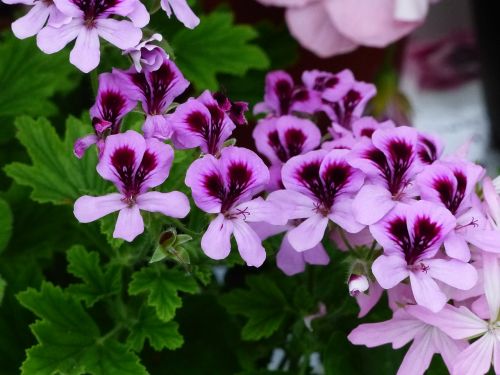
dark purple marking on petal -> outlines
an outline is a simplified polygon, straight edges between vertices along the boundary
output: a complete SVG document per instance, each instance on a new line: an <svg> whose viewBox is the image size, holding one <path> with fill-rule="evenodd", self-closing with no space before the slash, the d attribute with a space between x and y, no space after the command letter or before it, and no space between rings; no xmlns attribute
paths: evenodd
<svg viewBox="0 0 500 375"><path fill-rule="evenodd" d="M304 88L299 88L293 92L291 100L293 102L305 102L309 100L310 99L310 95L308 90Z"/></svg>
<svg viewBox="0 0 500 375"><path fill-rule="evenodd" d="M226 194L224 184L220 175L215 173L209 174L204 176L203 185L209 195L222 201L224 200Z"/></svg>
<svg viewBox="0 0 500 375"><path fill-rule="evenodd" d="M152 172L156 169L158 165L158 161L156 153L153 153L148 150L146 150L144 154L140 165L136 172L134 182L135 187L138 193L139 192L143 183L147 180Z"/></svg>
<svg viewBox="0 0 500 375"><path fill-rule="evenodd" d="M121 2L121 0L72 0L75 5L84 13L84 22L87 27L91 28L95 26L95 22L98 18L107 17L109 14L111 9Z"/></svg>
<svg viewBox="0 0 500 375"><path fill-rule="evenodd" d="M412 229L413 233L413 241L408 230L406 220L404 217L397 217L388 222L386 228L391 238L399 247L403 251L407 265L412 265L421 259L421 258L430 247L434 245L439 238L439 235L441 231L441 226L432 220L429 216L424 215L417 218Z"/></svg>
<svg viewBox="0 0 500 375"><path fill-rule="evenodd" d="M334 88L339 82L339 81L338 77L334 76L322 75L317 77L316 77L313 88L314 90L322 92L328 89Z"/></svg>
<svg viewBox="0 0 500 375"><path fill-rule="evenodd" d="M154 115L161 114L167 109L164 107L170 103L165 103L167 94L175 83L176 73L170 64L164 63L159 69L153 72L149 72L149 74L151 85L151 95L148 99L148 106L149 114Z"/></svg>
<svg viewBox="0 0 500 375"><path fill-rule="evenodd" d="M288 114L290 110L293 87L288 80L282 80L277 80L274 87L274 90L279 102L280 110L280 115Z"/></svg>
<svg viewBox="0 0 500 375"><path fill-rule="evenodd" d="M110 134L117 134L120 129L120 118L122 115L126 105L126 99L122 93L112 90L100 92L99 98L100 104L101 119L110 122L111 124Z"/></svg>
<svg viewBox="0 0 500 375"><path fill-rule="evenodd" d="M361 136L365 136L366 137L371 138L375 130L374 128L370 128L366 127L368 128L363 128L360 133Z"/></svg>
<svg viewBox="0 0 500 375"><path fill-rule="evenodd" d="M420 135L418 140L419 142L418 147L419 145L418 153L419 159L425 164L429 165L438 159L438 155L437 148L433 141L421 135Z"/></svg>
<svg viewBox="0 0 500 375"><path fill-rule="evenodd" d="M249 106L247 102L237 101L239 102L231 102L231 107L228 113L229 116L232 121L237 125L246 125L248 122L245 116L245 112L249 111Z"/></svg>
<svg viewBox="0 0 500 375"><path fill-rule="evenodd" d="M455 170L453 173L455 177L456 181L456 188L454 188L453 180L452 182L449 176L443 176L436 178L433 182L433 188L438 192L440 200L443 204L451 213L456 214L464 198L467 185L467 180L465 175L460 170Z"/></svg>
<svg viewBox="0 0 500 375"><path fill-rule="evenodd" d="M228 167L227 175L228 181L228 185L226 195L223 202L222 208L222 212L228 211L237 200L246 190L251 183L253 178L253 173L251 168L244 162L232 162Z"/></svg>
<svg viewBox="0 0 500 375"><path fill-rule="evenodd" d="M117 148L111 156L111 163L124 187L125 191L128 192L133 188L134 182L134 166L136 155L135 151L127 146L123 146L118 148Z"/></svg>
<svg viewBox="0 0 500 375"><path fill-rule="evenodd" d="M217 102L222 111L229 111L231 108L231 102L227 96L224 93L220 92L216 92L212 94L212 96Z"/></svg>
<svg viewBox="0 0 500 375"><path fill-rule="evenodd" d="M288 155L279 138L278 132L275 130L269 133L268 134L268 145L272 147L276 155L279 159L280 161L285 162L288 160Z"/></svg>
<svg viewBox="0 0 500 375"><path fill-rule="evenodd" d="M284 135L285 141L285 146L288 151L288 158L298 155L302 153L303 147L307 137L302 130L295 128L290 128L285 131Z"/></svg>
<svg viewBox="0 0 500 375"><path fill-rule="evenodd" d="M193 132L198 133L201 138L205 141L207 145L208 153L214 155L219 151L218 149L222 134L223 129L225 125L225 114L217 105L208 105L207 108L210 113L211 119L210 124L203 113L196 111L189 113L185 121Z"/></svg>
<svg viewBox="0 0 500 375"><path fill-rule="evenodd" d="M391 176L389 180L389 189L394 196L407 186L406 174L414 159L414 148L403 139L395 138L388 144L389 157L389 161L392 167Z"/></svg>

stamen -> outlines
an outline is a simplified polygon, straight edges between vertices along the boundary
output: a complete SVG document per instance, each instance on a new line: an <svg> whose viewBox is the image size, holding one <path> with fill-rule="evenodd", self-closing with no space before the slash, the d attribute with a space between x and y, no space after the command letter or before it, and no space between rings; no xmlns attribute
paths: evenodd
<svg viewBox="0 0 500 375"><path fill-rule="evenodd" d="M460 225L457 225L455 229L458 230L471 226L475 228L479 227L478 220L473 217L469 223Z"/></svg>

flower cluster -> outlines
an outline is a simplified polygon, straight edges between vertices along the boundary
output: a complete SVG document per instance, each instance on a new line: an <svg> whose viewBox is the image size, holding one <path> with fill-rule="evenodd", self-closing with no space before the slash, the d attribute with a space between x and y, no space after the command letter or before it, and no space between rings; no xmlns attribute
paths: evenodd
<svg viewBox="0 0 500 375"><path fill-rule="evenodd" d="M82 71L86 73L96 68L100 60L100 38L121 49L135 55L142 49L153 50L146 45L151 39L141 43L142 29L150 22L150 15L144 4L137 0L1 0L7 4L20 4L32 7L26 15L13 22L12 27L13 32L16 37L23 39L36 35L37 45L44 53L51 54L60 51L69 43L75 40L74 46L70 54L70 62ZM173 11L177 18L188 28L193 28L198 25L199 19L188 6L186 0L161 0L161 6L170 18ZM158 40L158 36L154 36L153 40Z"/></svg>
<svg viewBox="0 0 500 375"><path fill-rule="evenodd" d="M264 101L255 106L254 113L262 114L253 131L256 148L264 160L250 149L232 146L229 140L235 128L245 123L246 103L232 101L220 93L205 92L178 105L172 103L189 85L173 62L160 52L150 48L141 48L133 61L142 68L102 74L96 104L90 109L95 133L77 140L74 153L80 157L91 144L96 143L99 155L98 174L116 185L118 192L101 197L80 197L75 204L75 215L80 222L89 222L119 210L114 236L130 241L145 230L140 209L182 219L190 212L188 197L179 192L148 191L161 185L166 179L176 150L199 148L200 156L186 169L185 182L197 207L209 215L210 221L200 240L202 251L210 258L220 260L230 255L232 235L242 259L250 266L260 267L267 256L261 241L275 235L282 234L282 242L276 257L277 266L288 276L303 272L307 264L326 266L330 260L324 244L330 242L347 256L350 264L347 293L356 298L362 318L376 305L386 290L394 318L385 322L359 325L348 337L352 343L370 347L389 343L398 348L414 340L399 370L399 374L423 374L435 353L440 353L452 374L485 374L493 363L499 372L500 334L500 209L499 180L490 180L481 166L465 160L463 149L447 156L439 139L409 126L364 116L365 107L377 91L373 85L359 81L347 70L335 74L321 71L304 71L299 84L283 70L268 73ZM141 133L131 130L122 133L120 120L140 102L145 118ZM321 118L328 118L328 130L322 131L316 121Z"/></svg>
<svg viewBox="0 0 500 375"><path fill-rule="evenodd" d="M348 0L257 0L264 5L286 7L285 17L290 32L303 46L321 57L325 57L350 52L359 46L384 47L408 34L421 25L425 19L431 4L439 0L360 0L356 1Z"/></svg>

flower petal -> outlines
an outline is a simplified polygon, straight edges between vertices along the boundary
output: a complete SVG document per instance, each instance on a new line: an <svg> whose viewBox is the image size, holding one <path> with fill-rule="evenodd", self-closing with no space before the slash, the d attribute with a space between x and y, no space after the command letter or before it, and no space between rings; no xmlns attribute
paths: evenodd
<svg viewBox="0 0 500 375"><path fill-rule="evenodd" d="M288 232L288 238L293 248L298 251L303 251L308 250L319 244L322 240L329 221L327 217L319 214L314 214L296 227Z"/></svg>
<svg viewBox="0 0 500 375"><path fill-rule="evenodd" d="M170 217L178 218L182 218L186 217L190 210L190 206L189 201L185 194L176 191L167 193L153 191L141 194L137 197L136 202L140 209L151 212L158 212Z"/></svg>
<svg viewBox="0 0 500 375"><path fill-rule="evenodd" d="M86 28L82 28L79 33L74 46L70 54L70 62L83 72L86 74L98 66L100 59L100 50L99 37L96 29L92 28L90 29Z"/></svg>
<svg viewBox="0 0 500 375"><path fill-rule="evenodd" d="M114 238L120 238L126 241L131 242L139 235L144 232L144 224L143 219L140 213L139 207L136 204L131 207L126 207L120 210L118 217L113 235Z"/></svg>
<svg viewBox="0 0 500 375"><path fill-rule="evenodd" d="M266 257L266 253L259 237L248 224L241 220L233 220L234 230L234 235L238 246L238 250L241 256L248 266L260 267L263 263Z"/></svg>
<svg viewBox="0 0 500 375"><path fill-rule="evenodd" d="M280 248L276 256L276 260L278 268L283 271L286 275L291 276L303 272L305 269L305 265L306 263L303 256L306 253L297 252L290 244L288 240L287 236L285 236L282 241Z"/></svg>
<svg viewBox="0 0 500 375"><path fill-rule="evenodd" d="M43 2L37 2L29 11L25 16L19 18L15 21L11 25L13 33L16 37L20 39L24 39L32 36L38 33L42 29L46 22L48 18L50 11L50 7Z"/></svg>
<svg viewBox="0 0 500 375"><path fill-rule="evenodd" d="M494 254L483 253L483 264L484 286L484 290L485 294L488 304L490 312L490 317L493 319L498 316L499 312L500 304L500 269L498 256Z"/></svg>
<svg viewBox="0 0 500 375"><path fill-rule="evenodd" d="M231 220L226 220L222 214L219 214L209 225L207 230L204 234L201 241L201 247L205 254L209 257L216 260L224 259L229 255L231 248L231 244L230 239L233 232L233 224Z"/></svg>
<svg viewBox="0 0 500 375"><path fill-rule="evenodd" d="M346 231L350 233L358 233L363 230L365 226L357 221L354 217L352 211L353 199L343 198L342 200L339 196L339 199L334 203L331 214L327 217Z"/></svg>
<svg viewBox="0 0 500 375"><path fill-rule="evenodd" d="M461 352L453 368L453 375L469 375L486 374L491 367L494 348L498 341L498 339L492 334L487 334L482 337L473 343L467 348Z"/></svg>
<svg viewBox="0 0 500 375"><path fill-rule="evenodd" d="M408 277L409 273L407 269L406 261L402 258L397 256L380 255L374 262L372 266L372 271L375 277L382 288L387 289L392 288Z"/></svg>
<svg viewBox="0 0 500 375"><path fill-rule="evenodd" d="M268 195L267 200L278 205L288 219L292 219L307 218L315 214L315 202L307 196L298 192L291 190L277 190Z"/></svg>
<svg viewBox="0 0 500 375"><path fill-rule="evenodd" d="M423 375L428 368L436 350L433 344L432 335L433 328L427 327L422 329L422 332L416 336L412 344L406 354L398 370L397 375Z"/></svg>
<svg viewBox="0 0 500 375"><path fill-rule="evenodd" d="M135 26L132 22L124 20L117 20L109 18L104 19L98 19L96 27L99 35L104 39L110 43L123 50L132 48L138 44L142 37L142 33L141 29Z"/></svg>
<svg viewBox="0 0 500 375"><path fill-rule="evenodd" d="M47 54L51 54L62 50L66 45L77 37L80 31L83 26L80 20L74 19L69 23L58 28L47 26L42 29L37 35L37 45L41 51Z"/></svg>
<svg viewBox="0 0 500 375"><path fill-rule="evenodd" d="M83 196L77 199L74 205L74 214L78 221L82 223L88 223L101 218L111 213L125 208L128 205L122 201L123 196L118 193L113 193L101 197Z"/></svg>
<svg viewBox="0 0 500 375"><path fill-rule="evenodd" d="M448 299L433 279L424 271L417 270L409 273L411 288L415 299L418 304L427 308L433 312L439 312L445 305Z"/></svg>
<svg viewBox="0 0 500 375"><path fill-rule="evenodd" d="M173 11L177 19L183 23L186 28L193 29L199 24L200 20L194 13L189 6L185 0L161 0L161 4L162 8L166 11L169 18L171 14L170 6Z"/></svg>
<svg viewBox="0 0 500 375"><path fill-rule="evenodd" d="M354 199L352 206L353 214L357 221L366 225L371 225L378 222L393 209L396 203L392 198L391 192L379 185L371 185L369 184L362 187Z"/></svg>
<svg viewBox="0 0 500 375"><path fill-rule="evenodd" d="M146 148L142 158L141 164L139 166L137 174L143 177L141 185L141 192L143 192L150 188L156 187L162 184L168 177L174 157L174 152L171 146L152 138L146 140Z"/></svg>
<svg viewBox="0 0 500 375"><path fill-rule="evenodd" d="M425 265L429 267L427 273L433 278L441 281L449 285L462 290L469 290L477 283L478 277L476 269L470 264L454 259L450 259L446 260L442 259L430 259L425 261Z"/></svg>
<svg viewBox="0 0 500 375"><path fill-rule="evenodd" d="M185 184L191 188L193 198L197 206L204 211L210 213L219 213L221 210L223 192L225 188L223 179L219 170L219 160L211 155L205 155L203 158L195 160L190 166L187 171L185 180Z"/></svg>

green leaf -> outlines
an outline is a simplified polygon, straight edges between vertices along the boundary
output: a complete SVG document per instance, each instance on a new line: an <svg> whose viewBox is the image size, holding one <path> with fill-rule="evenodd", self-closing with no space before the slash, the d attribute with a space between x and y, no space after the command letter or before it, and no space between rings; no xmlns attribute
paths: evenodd
<svg viewBox="0 0 500 375"><path fill-rule="evenodd" d="M0 198L0 253L5 249L10 239L12 233L12 229L13 223L12 213L8 204L6 201Z"/></svg>
<svg viewBox="0 0 500 375"><path fill-rule="evenodd" d="M3 299L6 285L7 285L5 281L0 274L0 306L2 303Z"/></svg>
<svg viewBox="0 0 500 375"><path fill-rule="evenodd" d="M33 312L41 319L32 324L31 328L39 343L27 350L27 358L22 366L22 374L29 375L46 375L59 374L78 375L82 374L103 375L114 374L143 375L147 374L146 370L138 361L138 357L127 349L124 345L109 337L102 337L96 324L78 302L67 293L49 283L43 283L40 291L30 288L26 291L18 294L18 299L21 304Z"/></svg>
<svg viewBox="0 0 500 375"><path fill-rule="evenodd" d="M221 302L230 313L242 315L249 318L242 330L242 338L245 340L258 340L269 337L278 330L286 317L286 312L287 302L285 296L273 281L263 276L256 277L247 277L247 283L250 288L249 290L236 290L228 293L221 297Z"/></svg>
<svg viewBox="0 0 500 375"><path fill-rule="evenodd" d="M182 306L182 301L178 294L180 291L188 293L197 293L198 287L193 277L185 273L175 269L168 269L162 264L155 263L149 266L144 267L132 275L132 279L128 290L130 295L137 295L144 292L148 293L148 305L155 307L158 318L164 321L170 320L174 317L176 309Z"/></svg>
<svg viewBox="0 0 500 375"><path fill-rule="evenodd" d="M22 144L27 150L33 164L29 165L16 162L10 164L5 167L6 173L18 183L33 188L31 198L39 203L68 204L73 204L74 200L84 194L102 194L105 190L105 183L96 172L97 156L94 150L88 150L84 158L80 160L73 156L73 143L79 137L91 131L90 125L86 127L83 122L71 117L67 120L65 138L61 139L57 134L53 126L44 117L37 120L27 117L21 117L16 120L16 126L18 130L17 137Z"/></svg>
<svg viewBox="0 0 500 375"><path fill-rule="evenodd" d="M175 51L175 60L181 70L198 90L207 89L216 90L218 86L216 74L224 73L232 75L242 76L250 69L266 69L269 65L269 60L263 51L258 46L248 43L258 36L257 32L251 27L246 25L234 25L232 14L228 12L217 11L202 17L200 25L193 30L183 29L174 36L171 43Z"/></svg>
<svg viewBox="0 0 500 375"><path fill-rule="evenodd" d="M81 75L76 70L69 62L67 53L62 53L51 55L44 54L37 48L34 39L22 40L15 38L8 34L3 34L0 46L0 85L0 117L14 117L20 114L36 116L45 116L54 114L57 110L56 106L49 99L54 93L67 91L77 84Z"/></svg>
<svg viewBox="0 0 500 375"><path fill-rule="evenodd" d="M158 351L165 349L173 350L181 347L184 341L178 330L179 327L177 323L173 321L164 322L158 318L154 309L149 307L144 306L140 311L138 319L131 328L127 343L134 351L141 351L144 345L145 340L147 339L152 347Z"/></svg>
<svg viewBox="0 0 500 375"><path fill-rule="evenodd" d="M100 258L98 252L87 252L83 246L74 246L67 252L68 266L68 271L83 280L84 282L80 284L73 284L68 287L68 291L74 296L79 299L85 301L86 305L90 307L103 298L119 293L121 288L121 271L119 265L112 265L107 267L104 272L100 264Z"/></svg>

